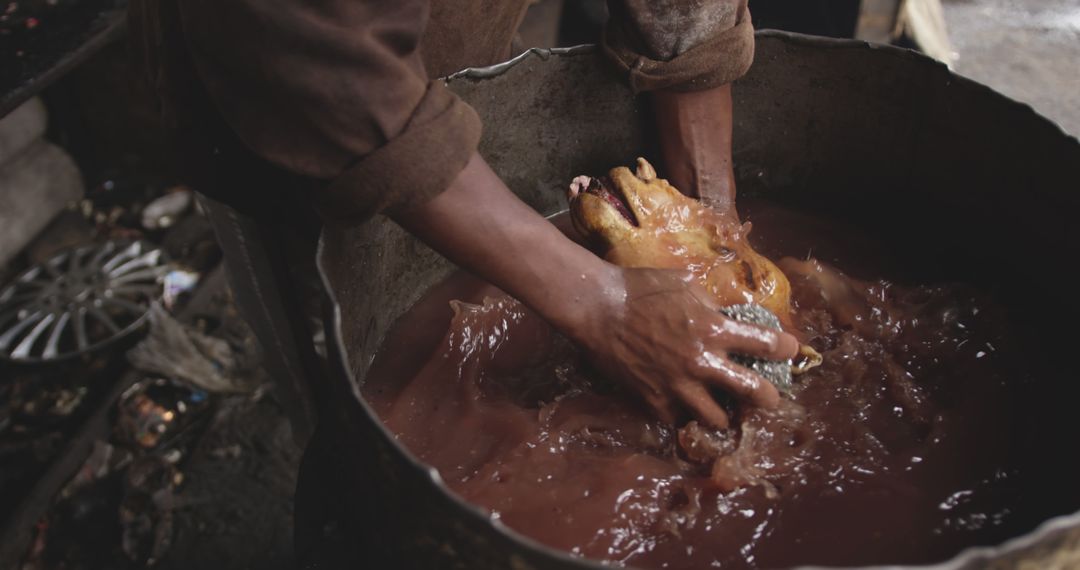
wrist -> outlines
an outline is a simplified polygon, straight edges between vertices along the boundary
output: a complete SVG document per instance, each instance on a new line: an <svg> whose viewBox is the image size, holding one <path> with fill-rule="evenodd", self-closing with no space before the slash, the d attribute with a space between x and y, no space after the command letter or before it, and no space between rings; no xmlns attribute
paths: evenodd
<svg viewBox="0 0 1080 570"><path fill-rule="evenodd" d="M487 280L521 301L566 335L580 341L597 338L599 323L605 323L625 294L621 269L605 261L575 242L513 195L479 156L475 156L449 189L425 204L393 214L396 222L460 266Z"/></svg>
<svg viewBox="0 0 1080 570"><path fill-rule="evenodd" d="M534 307L551 325L576 342L589 346L592 342L625 306L626 286L622 269L586 252L591 258L589 266L566 272L566 279L555 297L549 297L548 303Z"/></svg>
<svg viewBox="0 0 1080 570"><path fill-rule="evenodd" d="M721 210L728 210L734 205L734 181L731 156L732 148L732 108L731 85L725 85L713 89L687 92L662 91L654 92L652 100L656 118L659 143L667 178L678 188L688 195L706 199Z"/></svg>

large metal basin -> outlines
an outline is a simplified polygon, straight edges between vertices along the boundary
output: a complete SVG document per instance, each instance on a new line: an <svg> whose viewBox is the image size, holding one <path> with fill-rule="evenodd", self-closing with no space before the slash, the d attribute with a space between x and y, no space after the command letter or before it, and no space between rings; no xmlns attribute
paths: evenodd
<svg viewBox="0 0 1080 570"><path fill-rule="evenodd" d="M1080 425L1067 420L1079 392L1070 367L1076 308L1062 301L1071 287L1054 283L1054 270L1080 258L1080 225L1073 221L1080 204L1080 144L1034 112L913 52L850 41L827 40L763 31L752 71L736 85L735 159L740 194L761 194L795 207L826 210L882 238L900 257L918 256L928 276L977 282L1012 300L1014 313L1044 332L1053 363L1032 347L1032 358L1059 372L1033 391L1032 402L1017 402L1018 414L1039 400L1048 435L1064 445L1061 462L1071 462ZM334 304L328 320L329 390L302 473L297 505L299 554L307 567L520 569L597 567L538 545L449 494L437 475L394 441L357 392L388 328L431 286L453 271L453 266L385 219L348 231L323 233L319 264ZM482 153L515 193L543 214L564 209L563 187L574 174L601 171L639 155L656 156L646 144L647 111L593 50L586 48L559 52L535 52L493 69L467 71L449 78L449 85L477 109L486 122ZM1062 515L1003 545L965 550L940 568L1080 568L1080 515L1075 492L1065 492L1059 509ZM1054 476L1053 459L1047 463L1047 485L1069 484Z"/></svg>

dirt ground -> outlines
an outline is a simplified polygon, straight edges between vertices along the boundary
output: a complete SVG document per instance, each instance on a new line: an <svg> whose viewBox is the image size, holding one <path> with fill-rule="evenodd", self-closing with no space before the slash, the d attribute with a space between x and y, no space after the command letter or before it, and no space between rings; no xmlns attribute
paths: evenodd
<svg viewBox="0 0 1080 570"><path fill-rule="evenodd" d="M1080 0L943 0L946 19L953 48L959 55L954 67L957 72L989 86L1015 99L1029 104L1042 114L1058 123L1065 131L1075 136L1080 136L1080 99L1076 96L1080 88Z"/></svg>
<svg viewBox="0 0 1080 570"><path fill-rule="evenodd" d="M181 495L174 515L175 533L172 546L157 568L164 570L215 569L283 570L295 567L292 546L292 507L300 451L295 447L283 409L267 394L262 398L238 397L223 403L201 448L190 461L185 473L188 483Z"/></svg>

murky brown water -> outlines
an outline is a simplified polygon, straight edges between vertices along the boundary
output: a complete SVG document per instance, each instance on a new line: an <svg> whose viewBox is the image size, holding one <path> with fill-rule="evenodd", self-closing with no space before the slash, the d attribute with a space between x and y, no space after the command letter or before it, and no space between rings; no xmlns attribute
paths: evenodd
<svg viewBox="0 0 1080 570"><path fill-rule="evenodd" d="M824 365L797 379L795 391L776 411L744 410L737 414L739 431L727 434L677 429L653 420L615 384L597 376L569 343L554 334L540 318L491 287L460 273L434 289L395 327L363 391L383 420L411 451L438 469L450 488L465 498L488 509L509 526L544 543L579 555L648 568L759 568L806 564L850 565L929 562L943 559L970 545L995 543L1029 529L1052 503L1030 485L1044 467L1027 466L1021 446L1036 428L1013 410L1023 366L999 305L970 286L951 284L900 286L882 277L900 275L867 240L835 231L815 220L761 205L750 209L755 248L774 259L791 281L795 324L824 358ZM726 455L715 467L687 448L690 439L716 444ZM812 245L845 268L848 260L865 280L856 280L805 255ZM716 474L739 488L723 494L715 484Z"/></svg>

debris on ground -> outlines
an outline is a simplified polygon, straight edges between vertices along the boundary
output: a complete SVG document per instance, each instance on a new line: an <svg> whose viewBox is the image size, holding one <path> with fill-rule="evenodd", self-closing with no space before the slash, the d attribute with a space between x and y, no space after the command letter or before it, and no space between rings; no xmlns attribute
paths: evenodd
<svg viewBox="0 0 1080 570"><path fill-rule="evenodd" d="M178 186L168 190L164 195L152 201L142 210L141 221L142 227L148 230L162 230L173 226L191 207L194 200L192 191L184 186Z"/></svg>
<svg viewBox="0 0 1080 570"><path fill-rule="evenodd" d="M174 446L179 438L189 433L209 406L208 396L205 391L162 378L140 380L124 392L117 404L113 438L130 446L150 450L168 446Z"/></svg>
<svg viewBox="0 0 1080 570"><path fill-rule="evenodd" d="M128 352L127 357L132 366L144 372L184 381L210 392L219 393L236 393L249 392L257 386L247 381L251 377L236 373L240 367L234 348L226 340L209 336L182 324L171 316L160 305L155 304L150 311L150 331L146 338Z"/></svg>
<svg viewBox="0 0 1080 570"><path fill-rule="evenodd" d="M199 282L200 276L198 273L181 269L173 269L164 276L163 281L162 303L167 310L173 311L189 296Z"/></svg>

